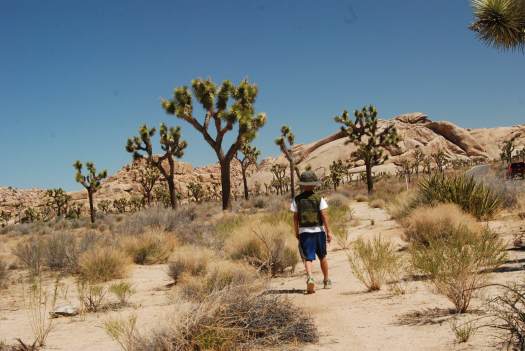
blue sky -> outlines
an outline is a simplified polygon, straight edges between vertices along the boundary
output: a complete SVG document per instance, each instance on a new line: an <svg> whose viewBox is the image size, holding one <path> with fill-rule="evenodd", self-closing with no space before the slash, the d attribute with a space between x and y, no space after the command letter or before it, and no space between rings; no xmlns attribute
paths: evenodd
<svg viewBox="0 0 525 351"><path fill-rule="evenodd" d="M76 159L89 160L113 173L131 159L124 147L127 137L134 135L141 123L180 125L189 144L184 160L199 165L215 162L215 154L189 125L163 112L159 102L160 96L169 97L176 86L187 85L195 77L209 77L218 82L228 78L236 82L246 77L258 84L260 93L255 108L268 114L268 121L255 143L267 155L277 154L273 141L283 123L290 125L301 143L311 141L338 130L332 117L345 109L353 110L367 104L375 104L384 119L403 112L423 111L436 120L449 120L466 127L487 127L525 123L525 55L518 52L501 52L484 46L466 26L473 20L468 0L316 0L250 0L152 1L0 0L0 165L0 186L81 189L74 181L72 164Z"/></svg>

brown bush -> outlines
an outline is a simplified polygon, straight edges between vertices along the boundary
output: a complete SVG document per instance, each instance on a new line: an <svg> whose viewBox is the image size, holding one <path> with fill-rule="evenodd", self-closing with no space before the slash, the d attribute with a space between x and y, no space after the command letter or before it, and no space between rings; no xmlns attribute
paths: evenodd
<svg viewBox="0 0 525 351"><path fill-rule="evenodd" d="M131 262L129 256L117 248L109 246L104 246L102 247L95 247L87 251L80 256L79 263L79 271L83 280L90 282L103 282L115 279L124 278L128 271L129 266Z"/></svg>
<svg viewBox="0 0 525 351"><path fill-rule="evenodd" d="M177 283L182 280L186 276L202 276L206 274L210 260L213 260L216 256L214 252L208 249L194 246L186 246L177 249L169 259L168 270L168 275Z"/></svg>
<svg viewBox="0 0 525 351"><path fill-rule="evenodd" d="M4 288L7 284L8 276L9 272L8 271L8 267L6 263L1 259L0 260L0 288Z"/></svg>
<svg viewBox="0 0 525 351"><path fill-rule="evenodd" d="M37 275L41 272L43 264L44 258L45 242L40 238L35 237L31 237L18 243L12 252L18 259L29 271L31 275Z"/></svg>
<svg viewBox="0 0 525 351"><path fill-rule="evenodd" d="M374 199L371 201L370 202L370 207L375 208L381 208L381 209L385 208L386 205L384 200L377 198L379 199Z"/></svg>
<svg viewBox="0 0 525 351"><path fill-rule="evenodd" d="M49 269L73 273L78 271L78 261L80 253L76 237L72 233L59 232L51 235L46 241L44 251L44 260Z"/></svg>
<svg viewBox="0 0 525 351"><path fill-rule="evenodd" d="M424 245L428 245L430 241L441 238L445 240L448 236L464 233L461 231L456 231L450 228L456 228L461 225L466 227L469 231L479 233L483 229L474 217L464 212L455 204L440 204L434 207L421 207L414 210L407 218L402 221L404 228L404 239L409 242L419 243Z"/></svg>
<svg viewBox="0 0 525 351"><path fill-rule="evenodd" d="M297 251L297 241L292 232L290 224L282 221L274 223L269 223L259 219L255 219L233 231L226 241L225 248L227 255L234 260L244 260L253 266L262 271L268 272L272 275L282 273L287 269L294 270L295 266L299 262L299 257Z"/></svg>
<svg viewBox="0 0 525 351"><path fill-rule="evenodd" d="M318 332L312 318L301 309L295 306L286 298L276 295L268 295L254 294L245 289L231 288L209 297L180 315L176 321L170 325L158 330L151 335L137 338L133 350L140 351L152 350L163 351L225 350L244 350L278 348L306 343L314 343L318 341Z"/></svg>
<svg viewBox="0 0 525 351"><path fill-rule="evenodd" d="M134 263L143 265L150 264L155 264L166 263L171 254L176 246L176 241L175 236L164 231L158 228L151 228L143 234L125 237L121 242L121 245L123 249L132 259Z"/></svg>
<svg viewBox="0 0 525 351"><path fill-rule="evenodd" d="M184 298L195 301L201 301L211 295L219 292L225 289L243 288L260 289L260 285L256 284L259 278L257 272L250 266L239 262L223 261L217 261L212 267L208 267L207 273L201 277L189 277L183 280L181 286L181 293Z"/></svg>

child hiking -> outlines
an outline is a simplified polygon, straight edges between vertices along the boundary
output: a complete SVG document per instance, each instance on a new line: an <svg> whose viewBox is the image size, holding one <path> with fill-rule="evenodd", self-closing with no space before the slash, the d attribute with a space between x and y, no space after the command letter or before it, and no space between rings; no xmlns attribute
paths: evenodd
<svg viewBox="0 0 525 351"><path fill-rule="evenodd" d="M328 205L325 199L314 191L319 182L315 173L311 171L305 171L300 175L299 184L301 189L301 193L293 199L290 209L294 214L294 224L295 234L299 242L299 250L304 263L307 276L307 293L311 294L315 292L315 281L312 275L312 265L317 255L319 259L324 278L323 283L325 289L330 289L332 285L328 275L327 243L331 242L332 238L328 223L327 209Z"/></svg>

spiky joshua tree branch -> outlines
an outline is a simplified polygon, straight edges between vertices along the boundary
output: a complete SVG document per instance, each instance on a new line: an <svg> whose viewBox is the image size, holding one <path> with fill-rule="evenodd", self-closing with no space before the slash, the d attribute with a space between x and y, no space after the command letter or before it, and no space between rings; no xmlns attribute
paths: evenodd
<svg viewBox="0 0 525 351"><path fill-rule="evenodd" d="M281 151L285 156L289 163L290 177L290 181L291 197L294 198L295 196L295 177L294 172L297 172L295 158L293 154L293 147L295 143L295 137L291 130L288 126L285 125L281 127L281 136L275 140L276 145L278 145Z"/></svg>
<svg viewBox="0 0 525 351"><path fill-rule="evenodd" d="M252 165L257 166L257 160L260 155L260 151L254 146L247 144L243 144L240 149L235 158L239 161L241 167L241 171L243 180L244 193L244 197L247 201L249 198L249 192L247 180L247 172L248 168Z"/></svg>

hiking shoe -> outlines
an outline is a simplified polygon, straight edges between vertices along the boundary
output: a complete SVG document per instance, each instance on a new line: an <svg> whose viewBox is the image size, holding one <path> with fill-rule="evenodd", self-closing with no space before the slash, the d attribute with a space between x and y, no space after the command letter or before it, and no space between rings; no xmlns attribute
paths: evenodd
<svg viewBox="0 0 525 351"><path fill-rule="evenodd" d="M309 277L307 280L307 293L310 294L315 293L315 281L313 277Z"/></svg>
<svg viewBox="0 0 525 351"><path fill-rule="evenodd" d="M324 289L331 289L332 287L332 283L330 279L325 280L323 281L324 285Z"/></svg>

